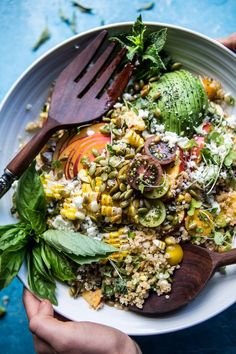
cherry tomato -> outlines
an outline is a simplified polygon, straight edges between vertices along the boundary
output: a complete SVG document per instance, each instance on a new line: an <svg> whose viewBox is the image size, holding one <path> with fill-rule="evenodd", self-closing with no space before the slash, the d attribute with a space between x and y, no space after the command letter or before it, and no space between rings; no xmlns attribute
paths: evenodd
<svg viewBox="0 0 236 354"><path fill-rule="evenodd" d="M146 192L152 190L154 185L155 186L159 185L163 173L161 166L157 161L150 157L146 155L139 155L132 161L130 166L127 172L127 176L128 182L132 187L142 192Z"/></svg>
<svg viewBox="0 0 236 354"><path fill-rule="evenodd" d="M162 141L159 136L155 136L147 139L144 146L144 150L146 154L147 155L155 159L162 165L166 165L170 163L175 160L177 146L175 145L174 147L170 147L167 142Z"/></svg>
<svg viewBox="0 0 236 354"><path fill-rule="evenodd" d="M203 148L205 144L205 138L201 136L195 136L194 138L195 142L196 140L197 146L194 146L191 150L191 156L192 160L195 160L198 164L201 160L201 151Z"/></svg>

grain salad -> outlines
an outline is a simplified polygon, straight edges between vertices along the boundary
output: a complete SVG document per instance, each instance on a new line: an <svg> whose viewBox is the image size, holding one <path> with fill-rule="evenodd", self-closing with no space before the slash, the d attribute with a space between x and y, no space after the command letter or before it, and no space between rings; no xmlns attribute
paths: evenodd
<svg viewBox="0 0 236 354"><path fill-rule="evenodd" d="M62 130L54 134L37 157L35 162L19 181L14 198L12 211L20 220L20 230L25 234L31 232L35 238L35 243L30 245L30 254L27 259L30 287L35 293L56 303L55 290L55 279L67 283L70 295L76 298L81 295L93 309L100 309L104 303L124 309L135 306L141 310L151 291L171 301L171 288L175 272L180 266L184 256L182 244L188 242L219 252L225 252L231 248L234 240L236 220L236 153L235 146L236 116L230 113L235 101L217 80L203 75L194 75L162 50L167 36L166 29L146 35L146 28L139 17L128 40L134 43L134 39L141 35L143 43L134 47L129 43L122 44L127 46L127 60L135 60L136 70L125 91L110 111L97 122L71 130ZM32 180L37 187L38 195L30 228L21 223L26 219L33 215L22 213L19 207L21 198L32 188ZM36 129L44 124L50 104L50 97L43 109L38 121L29 123L26 130ZM37 282L49 288L45 293Z"/></svg>

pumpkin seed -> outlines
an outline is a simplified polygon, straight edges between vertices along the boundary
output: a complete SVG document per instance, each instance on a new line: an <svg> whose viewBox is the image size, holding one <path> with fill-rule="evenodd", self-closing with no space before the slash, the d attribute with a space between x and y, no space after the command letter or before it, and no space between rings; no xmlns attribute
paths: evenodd
<svg viewBox="0 0 236 354"><path fill-rule="evenodd" d="M120 181L125 182L127 180L127 176L126 175L122 175L118 177Z"/></svg>
<svg viewBox="0 0 236 354"><path fill-rule="evenodd" d="M90 219L94 222L96 223L97 221L97 217L93 215L90 215Z"/></svg>
<svg viewBox="0 0 236 354"><path fill-rule="evenodd" d="M95 190L96 183L95 179L91 179L90 185L91 185L92 190Z"/></svg>
<svg viewBox="0 0 236 354"><path fill-rule="evenodd" d="M90 167L88 171L89 175L92 176L93 176L96 170L96 163L91 163Z"/></svg>
<svg viewBox="0 0 236 354"><path fill-rule="evenodd" d="M92 153L94 157L98 157L100 154L98 150L96 149L92 149Z"/></svg>
<svg viewBox="0 0 236 354"><path fill-rule="evenodd" d="M106 188L106 184L104 182L100 185L99 189L99 193L100 191L101 193L105 191Z"/></svg>
<svg viewBox="0 0 236 354"><path fill-rule="evenodd" d="M110 172L108 176L110 178L108 179L112 179L116 177L117 177L118 173L115 169L114 171Z"/></svg>
<svg viewBox="0 0 236 354"><path fill-rule="evenodd" d="M105 122L110 122L111 120L111 118L105 117L104 117L101 119Z"/></svg>
<svg viewBox="0 0 236 354"><path fill-rule="evenodd" d="M107 181L108 177L108 174L105 172L104 171L101 175L102 182L103 180L104 182Z"/></svg>
<svg viewBox="0 0 236 354"><path fill-rule="evenodd" d="M143 145L141 145L136 149L136 153L138 153L143 149Z"/></svg>
<svg viewBox="0 0 236 354"><path fill-rule="evenodd" d="M120 158L116 156L111 156L113 157L110 157L109 161L109 165L114 168L116 168L119 164L120 166L121 160Z"/></svg>
<svg viewBox="0 0 236 354"><path fill-rule="evenodd" d="M153 112L154 116L158 118L161 116L161 111L157 106Z"/></svg>
<svg viewBox="0 0 236 354"><path fill-rule="evenodd" d="M116 200L120 199L121 193L120 191L116 193L112 196L112 200Z"/></svg>
<svg viewBox="0 0 236 354"><path fill-rule="evenodd" d="M106 135L110 135L110 125L108 124L106 124L99 129L99 130L102 134Z"/></svg>
<svg viewBox="0 0 236 354"><path fill-rule="evenodd" d="M114 195L119 189L118 183L116 181L116 184L112 187L110 191L110 195Z"/></svg>
<svg viewBox="0 0 236 354"><path fill-rule="evenodd" d="M99 164L104 167L105 166L109 165L108 164L108 160L107 159L103 159L99 161Z"/></svg>
<svg viewBox="0 0 236 354"><path fill-rule="evenodd" d="M127 186L123 183L120 183L119 189L123 192L127 190Z"/></svg>
<svg viewBox="0 0 236 354"><path fill-rule="evenodd" d="M82 157L81 160L82 165L85 167L89 167L90 166L90 162L88 158L89 157Z"/></svg>
<svg viewBox="0 0 236 354"><path fill-rule="evenodd" d="M145 81L141 80L140 79L139 84L140 89L142 89L144 86L144 82Z"/></svg>
<svg viewBox="0 0 236 354"><path fill-rule="evenodd" d="M107 187L111 188L115 186L116 185L118 185L116 181L117 180L112 179L108 179L107 182Z"/></svg>
<svg viewBox="0 0 236 354"><path fill-rule="evenodd" d="M101 161L101 160L105 160L105 157L103 156L99 156L95 158L94 161L95 162L97 163Z"/></svg>
<svg viewBox="0 0 236 354"><path fill-rule="evenodd" d="M141 97L146 97L148 95L150 88L150 86L148 85L144 85L141 91Z"/></svg>
<svg viewBox="0 0 236 354"><path fill-rule="evenodd" d="M137 210L138 214L144 214L148 212L148 209L146 208L140 208Z"/></svg>
<svg viewBox="0 0 236 354"><path fill-rule="evenodd" d="M130 203L130 201L124 200L126 201L122 201L120 204L120 206L122 209L127 207Z"/></svg>
<svg viewBox="0 0 236 354"><path fill-rule="evenodd" d="M136 82L134 85L134 89L135 91L139 91L140 90L140 86L139 83Z"/></svg>
<svg viewBox="0 0 236 354"><path fill-rule="evenodd" d="M156 92L153 96L153 100L158 100L156 99L160 98L161 94L161 92Z"/></svg>
<svg viewBox="0 0 236 354"><path fill-rule="evenodd" d="M98 177L96 176L100 176L103 171L103 168L102 167L98 167L95 172L95 176Z"/></svg>
<svg viewBox="0 0 236 354"><path fill-rule="evenodd" d="M125 158L128 159L132 159L136 156L135 155L134 153L130 153L126 155Z"/></svg>
<svg viewBox="0 0 236 354"><path fill-rule="evenodd" d="M130 198L131 197L133 193L133 189L129 189L128 191L124 192L125 193L123 198L126 200Z"/></svg>
<svg viewBox="0 0 236 354"><path fill-rule="evenodd" d="M149 82L153 82L159 80L159 76L153 76L155 77L151 77L149 80Z"/></svg>
<svg viewBox="0 0 236 354"><path fill-rule="evenodd" d="M172 64L171 69L172 71L177 70L179 70L182 66L182 64L178 62L176 62Z"/></svg>

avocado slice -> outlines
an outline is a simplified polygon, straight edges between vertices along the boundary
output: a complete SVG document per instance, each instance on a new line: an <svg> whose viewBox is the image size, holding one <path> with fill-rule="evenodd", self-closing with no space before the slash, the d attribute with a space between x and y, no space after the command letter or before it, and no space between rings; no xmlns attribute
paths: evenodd
<svg viewBox="0 0 236 354"><path fill-rule="evenodd" d="M180 70L167 73L161 76L159 80L152 83L149 93L146 97L152 106L154 100L161 112L160 119L160 123L164 124L166 129L167 130L175 132L179 135L191 136L194 132L194 128L202 123L203 119L208 107L208 99L205 91L200 79L189 72L185 70ZM155 101L158 91L162 95Z"/></svg>

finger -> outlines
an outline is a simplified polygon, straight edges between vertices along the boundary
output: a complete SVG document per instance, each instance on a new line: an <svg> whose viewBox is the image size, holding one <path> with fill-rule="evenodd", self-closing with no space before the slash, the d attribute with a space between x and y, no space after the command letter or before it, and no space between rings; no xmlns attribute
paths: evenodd
<svg viewBox="0 0 236 354"><path fill-rule="evenodd" d="M32 293L25 288L24 287L23 294L23 301L26 311L27 316L29 320L38 313L40 302Z"/></svg>
<svg viewBox="0 0 236 354"><path fill-rule="evenodd" d="M38 313L39 316L49 316L53 317L54 315L54 311L51 303L47 300L43 300L40 304L39 306Z"/></svg>

